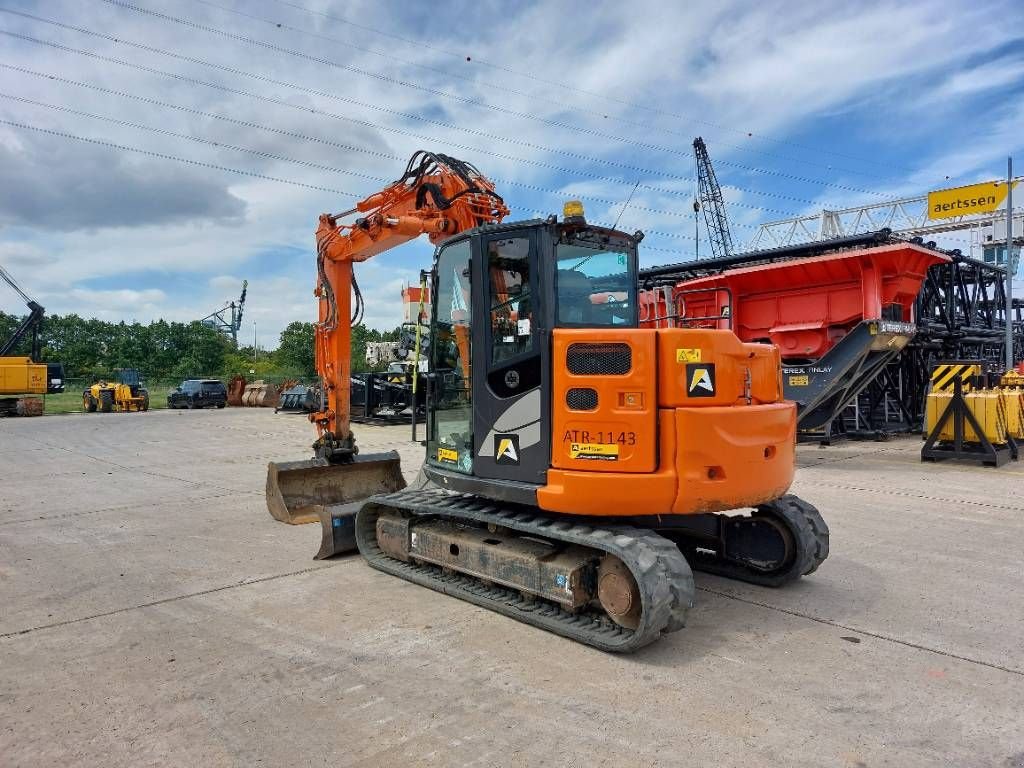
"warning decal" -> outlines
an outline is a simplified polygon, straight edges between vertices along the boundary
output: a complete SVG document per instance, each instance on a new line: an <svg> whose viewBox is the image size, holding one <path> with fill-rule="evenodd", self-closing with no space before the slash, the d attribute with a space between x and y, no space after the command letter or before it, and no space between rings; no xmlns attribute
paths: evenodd
<svg viewBox="0 0 1024 768"><path fill-rule="evenodd" d="M692 363L701 362L702 358L702 350L699 348L676 348L676 363Z"/></svg>

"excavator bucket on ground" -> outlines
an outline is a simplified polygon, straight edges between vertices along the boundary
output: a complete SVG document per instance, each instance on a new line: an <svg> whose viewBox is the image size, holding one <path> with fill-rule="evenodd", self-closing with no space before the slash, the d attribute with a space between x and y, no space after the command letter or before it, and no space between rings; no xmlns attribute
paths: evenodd
<svg viewBox="0 0 1024 768"><path fill-rule="evenodd" d="M269 462L265 495L269 512L277 520L294 525L321 521L322 543L316 560L356 549L354 525L355 515L365 499L375 495L395 492L406 487L397 451L392 452L357 456L353 462L345 464L330 464L318 459L290 462Z"/></svg>

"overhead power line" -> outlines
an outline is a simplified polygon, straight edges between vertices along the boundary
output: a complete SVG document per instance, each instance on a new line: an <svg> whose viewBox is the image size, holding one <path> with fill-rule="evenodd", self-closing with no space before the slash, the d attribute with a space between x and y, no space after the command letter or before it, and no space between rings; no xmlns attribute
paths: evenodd
<svg viewBox="0 0 1024 768"><path fill-rule="evenodd" d="M291 157L188 134L94 113L6 93L0 91L0 98L64 113L101 121L155 134L176 138L208 146L247 154L267 160L292 164L311 169L352 176L385 185L392 183L392 179ZM566 195L563 191L534 185L491 177L499 187L518 187L565 199ZM686 213L633 205L634 210L665 216L685 217ZM605 198L578 194L574 197L590 202L614 207L618 202ZM679 239L688 239L681 234L647 229L648 234ZM753 230L759 227L749 226Z"/></svg>
<svg viewBox="0 0 1024 768"><path fill-rule="evenodd" d="M133 153L154 158L176 162L194 167L200 167L307 189L361 199L364 195L328 187L321 186L256 172L149 150L104 140L92 138L12 120L0 118L0 124L16 128L103 147L120 151ZM678 250L645 245L644 250L680 254ZM535 216L547 215L532 208L513 206L513 210L523 211ZM599 222L598 226L610 226Z"/></svg>
<svg viewBox="0 0 1024 768"><path fill-rule="evenodd" d="M250 121L210 112L128 92L123 90L109 88L15 65L0 62L1 68L97 92L164 108L176 110L184 113L225 122L244 127L255 128L281 135L321 144L348 151L353 151L387 160L404 161L405 159L396 155L364 147L264 125Z"/></svg>
<svg viewBox="0 0 1024 768"><path fill-rule="evenodd" d="M617 141L646 149L692 159L692 152L635 140L546 118L539 115L514 110L480 100L462 96L350 65L225 30L149 9L119 0L100 0L110 5L223 37L252 46L339 69L393 84L424 92L471 106L480 107L518 118L530 120L596 137ZM839 185L808 177L800 177L731 161L720 161L720 165L727 165L752 172L772 175L879 196L885 196L878 192L844 185ZM490 138L507 141L505 137L491 135ZM537 145L523 143L531 148L544 149ZM457 124L448 124L448 128L459 129Z"/></svg>
<svg viewBox="0 0 1024 768"><path fill-rule="evenodd" d="M437 138L329 111L296 104L279 99L115 58L18 33L0 30L0 34L18 39L152 74L156 74L190 84L197 85L299 111L306 115L313 114L331 118L424 141L479 153L498 158L593 180L625 185L623 180L531 159L497 152L488 149ZM161 52L168 56L238 73L259 81L285 85L305 93L346 101L343 97L337 97L302 86L292 85L251 73L246 73L194 58L168 52ZM693 183L693 178L598 158L586 158L591 162L656 177ZM819 205L813 200L733 186L739 191L754 195L815 205ZM688 197L690 194L651 185L641 184L641 188L660 194ZM773 213L779 211L737 202L736 206ZM109 38L128 45L137 45L148 50L155 49L115 38ZM101 37L109 36L88 32ZM549 150L556 154L560 150Z"/></svg>
<svg viewBox="0 0 1024 768"><path fill-rule="evenodd" d="M313 63L327 66L403 87L423 92L469 106L487 109L509 116L541 123L549 126L562 128L587 135L628 144L643 148L688 158L692 157L690 152L670 147L666 147L546 118L540 115L520 111L402 79L283 46L169 14L164 13L119 0L100 0L107 4L164 21L216 35L251 46L269 50ZM455 123L448 126L455 129Z"/></svg>
<svg viewBox="0 0 1024 768"><path fill-rule="evenodd" d="M397 56L392 53L376 50L339 38L302 28L226 6L207 0L193 0L193 2L247 19L268 25L275 29L294 32L306 38L312 38L344 46L349 49L365 53L407 66L470 83L477 87L543 102L553 105L561 111L569 110L603 120L611 120L645 132L653 131L681 138L689 142L692 138L689 134L652 123L633 120L616 114L585 107L567 105L564 98L553 98L534 92L518 90L507 85L482 81L477 78ZM871 172L808 159L759 150L751 147L715 140L718 146L815 167L825 168L832 172L839 172L873 178L882 178L878 172ZM620 141L630 141L618 136ZM748 137L754 134L747 132Z"/></svg>
<svg viewBox="0 0 1024 768"><path fill-rule="evenodd" d="M181 157L88 137L84 137L52 129L0 118L0 124L91 144L161 159L169 160L192 166L222 171L303 188L351 197L361 198L363 196L342 190L282 178L259 173Z"/></svg>
<svg viewBox="0 0 1024 768"><path fill-rule="evenodd" d="M523 141L481 131L464 126L431 119L288 82L212 62L58 21L0 7L0 11L133 48L309 94L475 135L587 162L637 173L693 183L694 179L689 177ZM118 59L18 33L0 30L0 34L136 69L277 104L358 124L437 143L437 139L347 116L307 107L300 107L275 99ZM741 164L732 164L755 173L849 191L885 197L876 192L772 170L749 167ZM450 146L479 152L501 158L572 173L573 171L537 161L445 140ZM784 194L733 187L760 196L816 205L823 203Z"/></svg>
<svg viewBox="0 0 1024 768"><path fill-rule="evenodd" d="M875 160L789 140L775 138L771 136L683 114L669 110L616 97L605 91L598 92L558 80L554 80L475 56L467 56L465 52L457 52L426 41L402 36L323 11L315 10L289 0L271 0L276 3L305 13L334 21L367 32L430 50L474 64L510 74L560 89L577 93L630 108L679 120L686 120L750 137L755 136L759 139L776 144L864 163L902 172L916 172L916 169ZM205 0L195 0L204 4L213 5Z"/></svg>
<svg viewBox="0 0 1024 768"><path fill-rule="evenodd" d="M0 92L0 97L25 104L110 123L130 128L199 143L219 149L225 149L253 155L264 159L289 163L304 166L308 168L348 175L381 183L390 183L387 178L284 156L251 148L243 147L223 142L121 119L84 111L61 105L52 104L11 94Z"/></svg>
<svg viewBox="0 0 1024 768"><path fill-rule="evenodd" d="M400 162L404 159L395 155L300 133L276 128L251 121L246 121L133 94L34 71L26 68L0 62L0 68L37 76L49 80L87 88L96 91L190 114L337 148L342 150L368 154L379 158ZM131 122L126 120L73 109L69 107L51 104L11 94L0 93L0 97L77 115L115 123L136 129L159 133L214 146L259 154L269 159L293 162L311 167L360 177L380 182L388 182L384 178L283 157L215 141ZM507 180L491 176L492 180L504 187L511 186L564 198L569 194L589 201L607 205L616 205L615 201L590 195L550 188L519 181ZM634 209L667 216L683 217L687 214L676 211L634 205ZM777 211L737 203L739 206L770 213ZM756 230L760 225L736 224L741 227ZM619 180L608 179L617 184L621 184Z"/></svg>

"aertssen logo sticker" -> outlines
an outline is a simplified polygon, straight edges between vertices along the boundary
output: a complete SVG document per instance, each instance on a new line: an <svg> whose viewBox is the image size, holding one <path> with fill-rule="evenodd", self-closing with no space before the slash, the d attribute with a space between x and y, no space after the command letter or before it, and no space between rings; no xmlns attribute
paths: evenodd
<svg viewBox="0 0 1024 768"><path fill-rule="evenodd" d="M497 434L494 439L495 451L495 464L516 465L520 464L519 441L519 434Z"/></svg>
<svg viewBox="0 0 1024 768"><path fill-rule="evenodd" d="M437 451L437 461L439 462L458 463L459 455L457 451L455 450L439 447Z"/></svg>
<svg viewBox="0 0 1024 768"><path fill-rule="evenodd" d="M618 461L620 452L618 443L571 443L569 453L570 459L581 460Z"/></svg>
<svg viewBox="0 0 1024 768"><path fill-rule="evenodd" d="M715 386L715 364L690 363L686 365L687 393L690 397L713 397L716 391Z"/></svg>

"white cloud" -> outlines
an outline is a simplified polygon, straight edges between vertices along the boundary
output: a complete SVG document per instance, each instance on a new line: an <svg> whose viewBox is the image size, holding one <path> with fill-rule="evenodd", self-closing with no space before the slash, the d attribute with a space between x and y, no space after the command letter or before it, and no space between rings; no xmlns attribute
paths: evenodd
<svg viewBox="0 0 1024 768"><path fill-rule="evenodd" d="M35 266L45 263L51 256L46 250L36 243L15 241L7 242L0 241L0 264L9 265L17 274L30 273Z"/></svg>
<svg viewBox="0 0 1024 768"><path fill-rule="evenodd" d="M148 313L155 311L168 299L164 291L157 289L134 290L130 289L100 290L81 288L74 288L68 292L68 302L88 309L87 314L94 314L105 319L115 318L119 319L132 317L141 312Z"/></svg>
<svg viewBox="0 0 1024 768"><path fill-rule="evenodd" d="M342 41L337 42L262 24L201 4L170 4L164 12L501 108L494 110L219 37L104 4L57 0L19 5L21 10L334 95L330 98L236 75L4 14L3 28L278 100L285 106L0 36L0 61L360 149L353 151L4 70L4 92L310 163L386 178L398 176L403 163L374 155L405 157L423 147L468 159L492 177L558 190L547 194L507 185L498 190L522 209L515 217L559 211L566 197L585 194L608 202L587 202L588 218L611 224L638 177L641 181L620 226L648 230L649 263L692 250L692 218L689 146L693 134L703 133L725 172L720 172L737 242L745 242L751 227L788 209L814 206L751 195L751 188L792 189L793 197L827 202L815 187L736 170L726 162L756 165L779 160L734 147L750 132L785 139L825 114L862 111L878 117L877 138L882 144L920 120L907 113L895 125L877 100L927 79L952 102L1012 83L1021 70L974 62L1012 39L1019 24L993 24L998 11L961 2L871 2L827 10L780 1L709 4L598 3L583 11L555 4L420 8L399 3L299 2L431 44L409 45L282 5L238 8ZM103 313L102 317L196 319L237 297L242 278L250 281L245 324L256 323L261 345L272 346L287 322L315 318L313 238L319 212L347 209L356 198L0 127L0 152L21 175L5 188L0 259L53 312ZM150 151L363 195L381 186L372 180L165 136L0 99L0 117ZM922 170L885 179L874 188L897 192L921 184L940 167L973 174L1021 142L1012 128L1021 115L1009 112L993 121L985 139L961 150L954 137L924 157L908 142L906 163ZM393 328L402 316L398 288L428 265L431 247L423 241L357 267L369 324ZM801 175L823 175L834 157L759 140L748 147L802 158ZM606 179L597 182L521 161L564 167ZM857 194L831 189L827 201L856 201ZM400 116L409 113L456 125L448 128ZM19 311L21 304L2 295L0 309ZM645 174L609 162L655 169ZM1021 9L1005 6L1020 22Z"/></svg>
<svg viewBox="0 0 1024 768"><path fill-rule="evenodd" d="M955 72L939 85L925 93L921 105L940 103L948 99L956 99L1021 83L1024 79L1024 59L1010 60L1001 58L964 71Z"/></svg>

